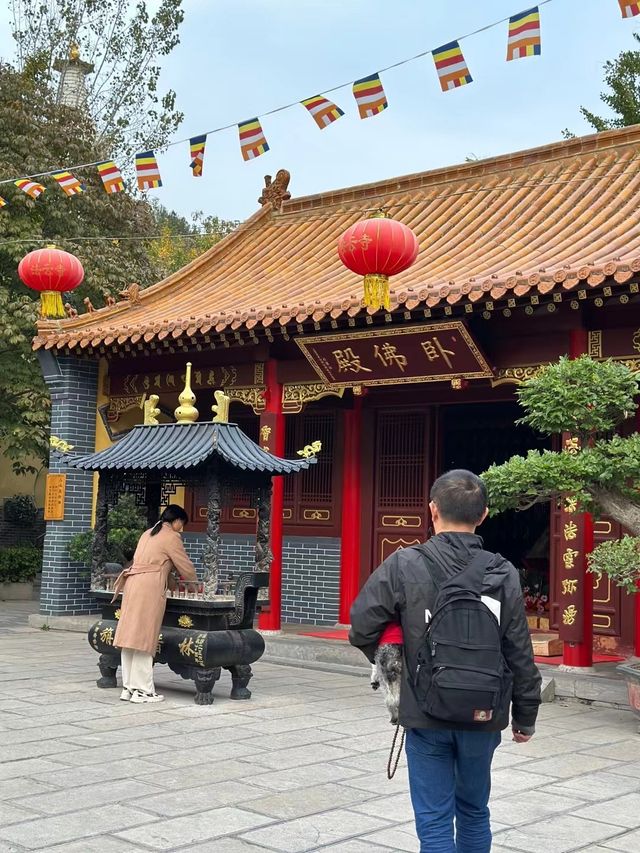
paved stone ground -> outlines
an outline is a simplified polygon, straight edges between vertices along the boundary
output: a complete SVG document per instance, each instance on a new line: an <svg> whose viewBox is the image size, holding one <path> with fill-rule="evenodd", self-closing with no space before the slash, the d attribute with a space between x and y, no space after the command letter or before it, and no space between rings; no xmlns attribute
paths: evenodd
<svg viewBox="0 0 640 853"><path fill-rule="evenodd" d="M328 853L385 853L417 850L403 761L394 781L386 781L385 770L392 731L378 696L372 694L363 678L257 663L251 703L228 700L230 682L226 672L216 688L217 702L207 709L193 705L190 686L159 666L156 681L168 700L157 706L132 706L118 700L118 691L96 689L96 656L82 635L26 628L24 611L0 605L0 853L37 850L41 853L140 853L148 850L229 853L321 851ZM630 713L574 704L543 706L538 736L526 747L505 742L496 753L493 796L494 852L640 851L640 738Z"/></svg>

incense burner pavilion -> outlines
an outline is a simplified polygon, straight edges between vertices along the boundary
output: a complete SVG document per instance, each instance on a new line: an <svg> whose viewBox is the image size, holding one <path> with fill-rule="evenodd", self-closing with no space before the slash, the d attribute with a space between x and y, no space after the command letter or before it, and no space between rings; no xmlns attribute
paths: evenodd
<svg viewBox="0 0 640 853"><path fill-rule="evenodd" d="M269 609L261 615L260 627L277 630L284 623L326 625L347 624L351 602L372 570L391 552L429 537L428 492L433 479L448 468L465 467L480 473L490 464L552 443L515 422L519 415L514 390L541 365L566 354L618 359L640 367L640 224L637 213L640 131L639 126L566 141L509 155L301 198L290 198L284 170L263 190L258 211L232 234L173 276L141 292L133 286L118 304L67 320L41 322L34 342L52 395L52 433L86 455L106 448L144 420L144 401L156 394L159 422L170 422L184 379L184 363L193 363L191 383L200 411L210 411L217 389L231 398L229 420L270 454L290 459L315 442L322 442L316 463L294 477L276 477L273 484ZM362 306L362 281L341 264L336 245L344 229L382 207L415 232L421 249L413 266L391 280L390 308L379 310ZM561 626L564 541L559 508L541 506L488 521L481 530L488 548L501 551L549 594L549 608L542 616L552 632ZM95 611L85 573L68 559L68 540L91 525L96 491L91 471L70 470L54 458L50 471L67 473L64 516L47 524L41 608L47 615ZM593 591L593 616L577 607L581 640L565 642L565 662L588 666L592 649L610 653L640 647L633 599L602 578ZM258 510L239 487L221 517L220 584L229 583L252 562ZM198 488L179 487L172 499L183 503L192 519L184 543L197 565L205 543L207 499ZM604 518L594 523L595 542L620 535L619 526ZM578 571L585 571L581 530L572 544Z"/></svg>

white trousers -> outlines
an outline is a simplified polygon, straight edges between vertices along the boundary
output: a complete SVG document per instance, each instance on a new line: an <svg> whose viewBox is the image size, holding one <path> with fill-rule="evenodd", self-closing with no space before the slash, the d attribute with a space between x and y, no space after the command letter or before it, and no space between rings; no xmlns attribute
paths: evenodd
<svg viewBox="0 0 640 853"><path fill-rule="evenodd" d="M153 655L144 652L126 648L121 649L121 666L123 687L132 692L137 690L146 694L155 694L153 678Z"/></svg>

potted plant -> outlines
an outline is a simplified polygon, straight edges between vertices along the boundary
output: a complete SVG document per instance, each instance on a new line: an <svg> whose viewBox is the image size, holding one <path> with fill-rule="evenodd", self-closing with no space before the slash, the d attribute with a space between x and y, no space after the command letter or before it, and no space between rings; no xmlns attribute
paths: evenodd
<svg viewBox="0 0 640 853"><path fill-rule="evenodd" d="M37 518L37 508L33 498L29 495L21 494L6 498L4 502L4 520L18 527L28 528L33 526Z"/></svg>
<svg viewBox="0 0 640 853"><path fill-rule="evenodd" d="M0 600L31 600L33 596L33 583L36 576L41 570L42 564L42 554L40 550L32 546L14 546L0 549Z"/></svg>
<svg viewBox="0 0 640 853"><path fill-rule="evenodd" d="M626 535L619 540L612 540L601 543L588 557L588 569L599 578L605 575L618 586L622 588L629 594L636 594L640 589L640 538ZM627 661L616 668L625 679L628 693L629 704L639 718L640 716L640 662Z"/></svg>

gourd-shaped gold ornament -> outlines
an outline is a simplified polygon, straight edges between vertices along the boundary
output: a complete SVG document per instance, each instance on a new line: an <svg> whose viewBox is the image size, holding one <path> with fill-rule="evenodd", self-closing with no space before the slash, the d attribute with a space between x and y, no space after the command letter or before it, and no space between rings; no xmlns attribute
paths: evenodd
<svg viewBox="0 0 640 853"><path fill-rule="evenodd" d="M187 362L186 367L185 386L179 397L180 406L176 409L174 413L177 423L185 424L189 424L197 421L199 414L194 405L196 401L196 397L191 388L191 374L192 362Z"/></svg>

